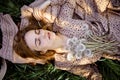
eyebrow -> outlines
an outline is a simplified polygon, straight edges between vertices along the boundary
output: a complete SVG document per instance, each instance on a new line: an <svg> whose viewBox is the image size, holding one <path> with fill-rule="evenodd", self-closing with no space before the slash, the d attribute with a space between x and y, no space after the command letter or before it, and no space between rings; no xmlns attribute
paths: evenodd
<svg viewBox="0 0 120 80"><path fill-rule="evenodd" d="M35 30L35 34L40 34L40 30Z"/></svg>
<svg viewBox="0 0 120 80"><path fill-rule="evenodd" d="M35 38L35 44L37 47L37 42L38 40L40 46L41 42L40 39Z"/></svg>

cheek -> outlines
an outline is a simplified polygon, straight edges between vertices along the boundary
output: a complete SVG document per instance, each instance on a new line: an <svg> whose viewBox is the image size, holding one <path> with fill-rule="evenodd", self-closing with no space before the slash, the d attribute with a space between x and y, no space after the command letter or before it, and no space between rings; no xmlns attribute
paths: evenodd
<svg viewBox="0 0 120 80"><path fill-rule="evenodd" d="M46 47L52 46L51 45L53 42L53 40L43 39L42 38L41 45L41 46Z"/></svg>
<svg viewBox="0 0 120 80"><path fill-rule="evenodd" d="M48 45L48 40L46 39L41 39L41 46L46 47L44 46Z"/></svg>

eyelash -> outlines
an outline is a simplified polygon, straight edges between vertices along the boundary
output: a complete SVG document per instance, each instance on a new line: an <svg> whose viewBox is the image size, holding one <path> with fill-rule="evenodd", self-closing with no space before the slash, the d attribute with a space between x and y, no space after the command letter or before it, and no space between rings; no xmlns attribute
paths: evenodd
<svg viewBox="0 0 120 80"><path fill-rule="evenodd" d="M35 30L35 34L40 34L40 30Z"/></svg>
<svg viewBox="0 0 120 80"><path fill-rule="evenodd" d="M35 45L37 45L37 41L39 41L39 46L41 43L40 39L35 39Z"/></svg>

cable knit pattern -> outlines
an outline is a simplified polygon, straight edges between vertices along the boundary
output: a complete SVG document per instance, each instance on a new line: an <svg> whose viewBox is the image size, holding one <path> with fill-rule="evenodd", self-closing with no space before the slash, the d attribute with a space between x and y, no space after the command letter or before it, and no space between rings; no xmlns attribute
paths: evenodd
<svg viewBox="0 0 120 80"><path fill-rule="evenodd" d="M115 34L115 37L118 39L116 40L120 42L120 14L118 14L113 12L109 12L108 14L109 24L110 28L111 32L110 30L111 33Z"/></svg>
<svg viewBox="0 0 120 80"><path fill-rule="evenodd" d="M11 18L10 15L6 14L7 15L0 14L0 27L2 31L3 36L2 40L3 38L2 47L0 50L0 55L1 57L10 61L13 61L13 45L14 37L16 34L18 30L16 25Z"/></svg>

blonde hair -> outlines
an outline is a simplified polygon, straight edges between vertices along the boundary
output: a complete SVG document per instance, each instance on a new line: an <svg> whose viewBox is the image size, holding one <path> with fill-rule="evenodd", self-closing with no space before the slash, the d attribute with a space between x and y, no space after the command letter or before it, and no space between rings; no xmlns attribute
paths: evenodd
<svg viewBox="0 0 120 80"><path fill-rule="evenodd" d="M28 24L30 25L22 30L19 30L16 36L15 36L13 48L17 54L24 58L29 58L40 59L47 60L45 61L53 59L53 57L55 53L55 51L54 50L50 50L43 54L41 51L33 51L27 46L25 41L24 38L25 33L31 30L34 30L41 29L37 22L35 21L30 22L33 24ZM41 25L47 27L45 25L47 24L45 24Z"/></svg>

